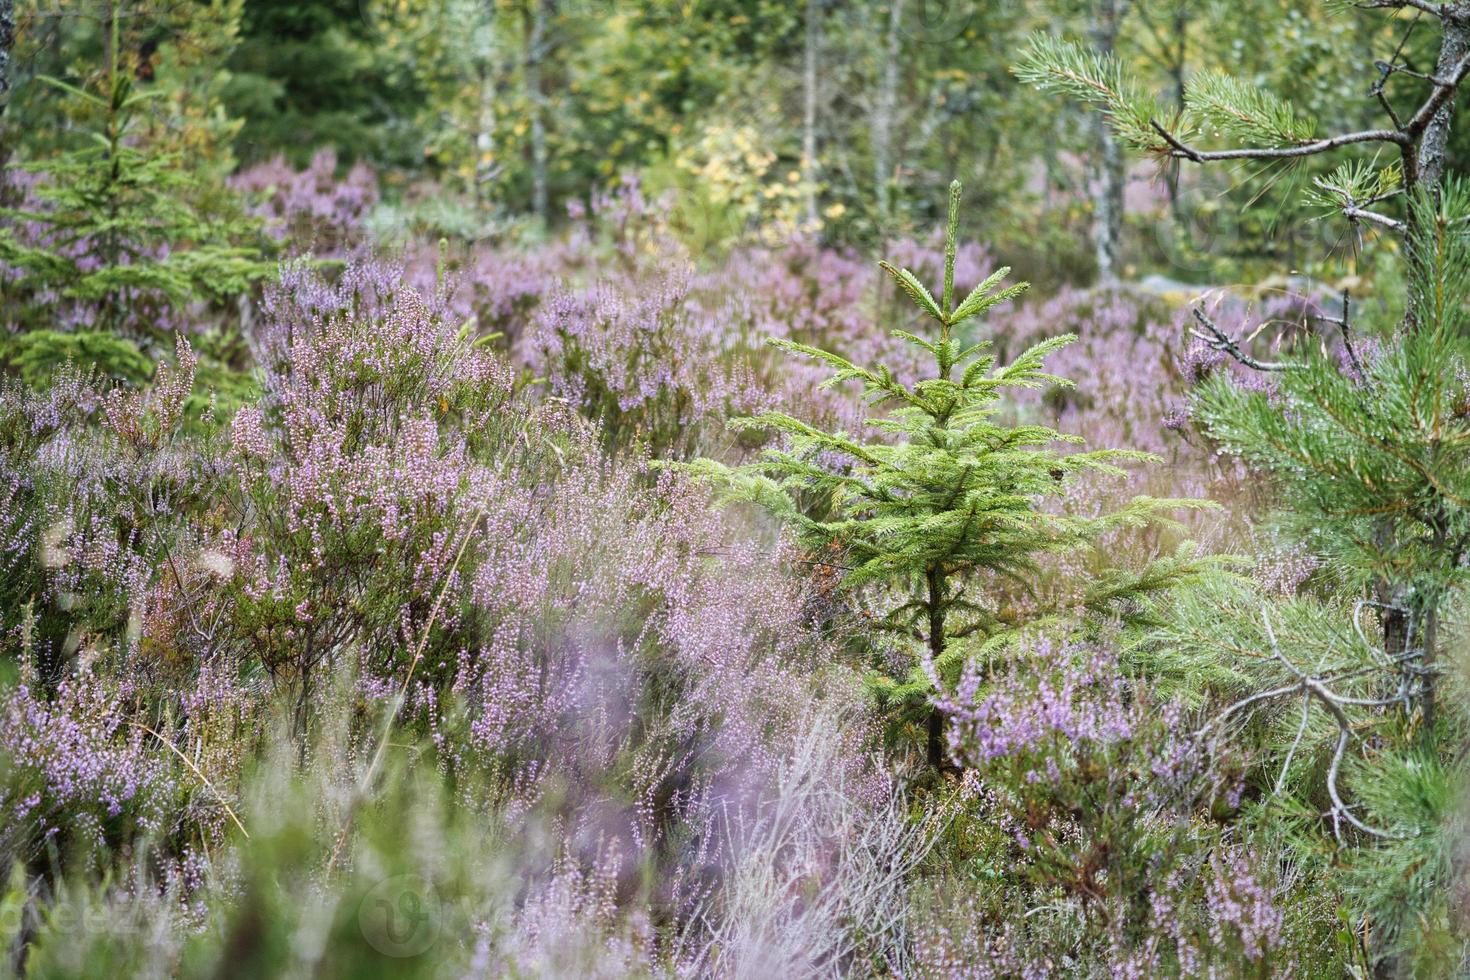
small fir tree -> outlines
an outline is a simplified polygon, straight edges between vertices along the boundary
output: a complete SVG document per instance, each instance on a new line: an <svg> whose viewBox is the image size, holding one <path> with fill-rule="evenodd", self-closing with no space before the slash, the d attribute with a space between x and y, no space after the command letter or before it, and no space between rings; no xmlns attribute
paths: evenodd
<svg viewBox="0 0 1470 980"><path fill-rule="evenodd" d="M706 459L692 465L724 486L726 499L751 499L789 522L807 546L842 555L845 588L876 590L887 609L875 622L879 629L922 646L913 668L901 673L877 669L869 676L881 700L905 715L925 715L927 759L936 767L944 762L943 718L930 704L935 682L950 683L957 677L970 639L996 639L1024 625L998 601L1001 584L1033 585L1042 555L1091 546L1110 529L1147 524L1183 502L1139 497L1115 513L1086 518L1047 509L1046 501L1065 497L1075 476L1087 472L1123 473L1117 463L1152 459L1148 454L1116 449L1063 453L1057 448L1082 441L1041 425L1007 425L999 417L1005 390L1071 384L1043 371L1045 357L1075 339L1070 334L1036 344L1007 365L999 365L988 341L966 342L957 329L1027 289L1027 283L1001 287L1010 270L1002 267L955 303L954 274L961 186L957 180L950 187L943 290L938 300L912 273L885 262L881 264L924 315L938 323L937 339L899 330L894 334L932 358L933 375L909 386L885 366L863 367L834 352L780 339L770 343L788 352L819 359L834 368L825 386L858 380L872 404L893 407L887 415L869 422L883 437L870 441L817 429L788 414L772 412L732 421L732 428L776 429L786 437L784 448L768 449L756 463L733 469ZM1187 560L1127 582L1107 578L1082 600L1094 605L1165 584L1186 571ZM798 502L814 503L821 518Z"/></svg>
<svg viewBox="0 0 1470 980"><path fill-rule="evenodd" d="M90 109L99 120L84 144L49 159L18 164L18 170L37 175L22 206L0 208L0 262L16 273L0 281L0 296L15 326L51 328L73 319L75 326L118 336L150 353L167 351L179 323L169 314L200 303L218 303L243 293L274 270L261 251L266 246L257 220L246 216L232 194L171 152L160 152L141 135L144 106L163 93L137 89L120 50L117 19L113 20L107 70L94 86L80 87L52 78L42 80ZM25 353L31 360L47 359L32 343ZM111 363L100 365L110 373L122 373Z"/></svg>

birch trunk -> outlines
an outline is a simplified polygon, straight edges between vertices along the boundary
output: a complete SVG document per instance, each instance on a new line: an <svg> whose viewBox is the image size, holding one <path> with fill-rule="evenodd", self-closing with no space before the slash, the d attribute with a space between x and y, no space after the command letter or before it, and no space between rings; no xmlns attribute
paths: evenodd
<svg viewBox="0 0 1470 980"><path fill-rule="evenodd" d="M544 228L549 219L548 188L548 154L546 130L546 99L542 75L542 65L547 49L547 22L551 0L530 0L529 17L524 75L530 109L531 162L532 176L532 210Z"/></svg>
<svg viewBox="0 0 1470 980"><path fill-rule="evenodd" d="M896 108L899 62L901 52L900 27L904 0L891 0L884 54L883 70L878 97L871 125L877 212L881 236L886 240L892 217L891 186L894 164L892 158L893 124Z"/></svg>
<svg viewBox="0 0 1470 980"><path fill-rule="evenodd" d="M804 219L809 227L815 228L817 223L817 135L816 131L818 63L821 37L821 0L808 0L805 12L805 38L803 62L803 102L802 175L804 186Z"/></svg>

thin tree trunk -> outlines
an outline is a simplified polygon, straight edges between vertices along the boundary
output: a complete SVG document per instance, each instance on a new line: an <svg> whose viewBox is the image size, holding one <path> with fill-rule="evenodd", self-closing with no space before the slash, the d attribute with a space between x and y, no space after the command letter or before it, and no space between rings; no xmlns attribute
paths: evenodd
<svg viewBox="0 0 1470 980"><path fill-rule="evenodd" d="M1188 46L1189 5L1181 1L1176 7L1173 25L1173 39L1176 43L1169 69L1173 101L1178 115L1182 116L1185 109L1185 74ZM1177 221L1179 217L1179 179L1182 166L1175 160L1166 172L1166 185L1171 216Z"/></svg>
<svg viewBox="0 0 1470 980"><path fill-rule="evenodd" d="M546 54L546 33L549 10L552 0L530 0L528 34L524 71L530 110L531 153L532 159L532 210L544 228L549 219L548 188L548 155L545 120L546 102L541 67Z"/></svg>
<svg viewBox="0 0 1470 980"><path fill-rule="evenodd" d="M1099 280L1104 283L1116 281L1118 274L1125 176L1122 152L1105 118L1094 113L1095 157L1090 168L1093 203L1093 226L1094 248ZM1112 55L1116 46L1122 5L1121 0L1097 0L1091 32L1094 49L1102 56Z"/></svg>
<svg viewBox="0 0 1470 980"><path fill-rule="evenodd" d="M891 186L893 175L892 134L897 95L899 59L901 53L900 28L904 0L891 0L881 83L872 123L872 145L877 213L881 238L886 239L890 229L892 213Z"/></svg>
<svg viewBox="0 0 1470 980"><path fill-rule="evenodd" d="M802 176L804 187L804 219L810 229L817 227L817 137L816 126L818 91L818 64L821 36L821 0L807 0L805 15L805 39L803 61L803 120L802 143Z"/></svg>
<svg viewBox="0 0 1470 980"><path fill-rule="evenodd" d="M12 51L14 43L15 20L14 13L14 0L0 0L0 117L4 114L9 102L9 95L12 85Z"/></svg>
<svg viewBox="0 0 1470 980"><path fill-rule="evenodd" d="M475 199L483 205L490 197L490 187L497 170L495 158L495 132L497 124L494 62L496 15L494 0L485 0L484 7L485 26L480 50L476 59L479 73L478 110L476 116L474 186Z"/></svg>
<svg viewBox="0 0 1470 980"><path fill-rule="evenodd" d="M1454 108L1454 98L1450 97L1434 116L1425 130L1418 149L1418 181L1432 187L1438 185L1443 175L1447 148ZM1436 77L1447 78L1470 49L1470 3L1461 0L1456 3L1447 5L1441 17L1443 25L1442 40L1435 71Z"/></svg>
<svg viewBox="0 0 1470 980"><path fill-rule="evenodd" d="M931 660L937 663L944 650L945 637L944 590L945 585L943 573L936 569L931 569L927 575L928 635L928 649ZM944 716L937 707L930 706L927 722L926 743L926 758L929 765L936 770L942 770L946 761L944 738Z"/></svg>
<svg viewBox="0 0 1470 980"><path fill-rule="evenodd" d="M1423 185L1436 195L1444 173L1448 142L1457 92L1451 95L1431 119L1414 147L1404 149L1404 189L1411 193ZM1437 77L1448 77L1454 68L1470 49L1470 0L1457 0L1444 6L1441 16L1441 39L1435 73ZM1417 221L1418 209L1411 207L1405 213L1407 247L1406 256L1411 284L1425 281L1426 271L1422 266L1416 245L1418 237ZM1400 329L1407 333L1417 329L1413 309L1406 310Z"/></svg>

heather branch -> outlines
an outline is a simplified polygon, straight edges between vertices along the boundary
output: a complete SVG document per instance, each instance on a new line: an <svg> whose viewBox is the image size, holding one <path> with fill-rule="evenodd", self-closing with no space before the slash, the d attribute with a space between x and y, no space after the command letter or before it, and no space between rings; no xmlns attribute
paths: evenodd
<svg viewBox="0 0 1470 980"><path fill-rule="evenodd" d="M482 504L469 521L452 563L446 573L411 661L386 715L382 732L368 767L349 801L346 814L327 865L328 874L334 870L350 832L355 813L369 791L384 757L390 735L404 703L415 671L421 660L442 604L479 522L487 509Z"/></svg>

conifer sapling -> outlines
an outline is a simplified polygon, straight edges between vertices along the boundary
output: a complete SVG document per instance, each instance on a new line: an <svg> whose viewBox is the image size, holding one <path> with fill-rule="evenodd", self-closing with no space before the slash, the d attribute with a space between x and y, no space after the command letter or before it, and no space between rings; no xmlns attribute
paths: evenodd
<svg viewBox="0 0 1470 980"><path fill-rule="evenodd" d="M937 684L953 684L971 644L1012 634L1025 623L1004 608L998 593L1007 583L1027 590L1035 581L1042 555L1092 545L1106 530L1156 521L1163 510L1194 503L1138 497L1115 513L1083 518L1045 508L1046 499L1064 497L1074 477L1088 470L1122 474L1117 463L1154 457L1126 450L1058 451L1082 440L1036 424L1007 425L1000 417L1004 390L1071 385L1043 370L1045 357L1075 339L1067 334L1032 346L1007 365L999 365L988 340L967 341L958 329L1027 289L1027 284L1002 285L1010 269L997 270L956 303L954 276L961 184L950 185L943 288L938 299L908 270L880 263L922 313L939 326L936 338L896 329L895 335L932 357L933 375L908 386L886 365L860 366L839 354L788 340L769 341L785 351L822 360L834 370L823 386L859 381L871 405L885 407L887 414L868 420L879 436L870 442L841 432L825 432L781 411L731 421L732 428L776 429L786 438L754 463L732 469L707 459L690 465L720 485L724 499L753 501L789 522L806 545L840 553L846 589L863 589L884 608L876 627L917 648L907 670L876 667L868 675L876 695L902 719L924 719L928 762L936 767L944 764L943 719L931 702ZM1168 583L1191 563L1185 561L1137 579L1104 578L1106 585L1081 598L1082 605L1098 605Z"/></svg>

